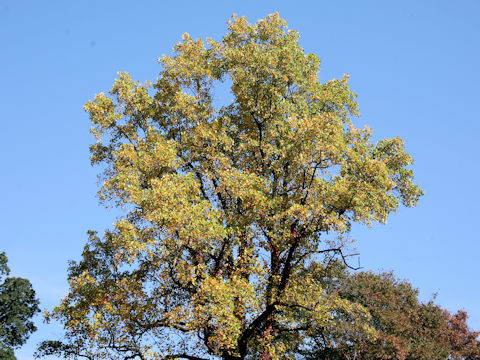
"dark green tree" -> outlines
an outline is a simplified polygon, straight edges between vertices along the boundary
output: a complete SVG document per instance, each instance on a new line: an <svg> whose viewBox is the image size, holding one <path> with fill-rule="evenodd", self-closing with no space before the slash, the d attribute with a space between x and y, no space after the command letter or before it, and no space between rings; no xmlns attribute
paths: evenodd
<svg viewBox="0 0 480 360"><path fill-rule="evenodd" d="M25 343L31 333L37 330L34 324L30 319L40 310L38 306L39 302L35 297L35 293L29 280L16 277L8 277L10 270L7 265L8 260L4 252L0 254L0 359L5 360L16 359L14 355L13 349L20 346Z"/></svg>

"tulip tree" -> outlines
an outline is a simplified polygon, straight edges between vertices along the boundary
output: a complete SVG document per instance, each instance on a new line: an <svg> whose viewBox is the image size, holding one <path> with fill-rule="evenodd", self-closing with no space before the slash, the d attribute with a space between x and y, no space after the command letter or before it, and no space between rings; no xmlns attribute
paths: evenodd
<svg viewBox="0 0 480 360"><path fill-rule="evenodd" d="M39 355L60 354L66 358L153 359L276 359L288 357L293 349L308 342L313 330L331 321L335 311L350 312L361 318L369 315L364 308L323 291L320 282L307 270L327 254L342 256L341 242L354 222L369 225L383 222L399 205L414 206L421 193L408 166L412 161L399 137L372 143L370 128L356 128L351 119L358 115L354 94L349 88L347 76L322 83L318 79L320 64L318 56L305 53L298 43L298 33L287 28L286 22L275 13L251 25L244 17L235 17L228 23L228 31L221 41L193 39L186 33L174 49L174 55L160 57L161 70L157 81L143 84L132 80L127 73L120 73L108 95L101 93L84 106L90 116L96 141L91 147L92 163L101 165L103 173L100 197L106 204L121 207L126 213L102 237L91 231L81 262L71 264L69 275L70 292L47 317L61 321L66 329L65 339L42 343ZM225 85L230 88L229 101L221 97Z"/></svg>

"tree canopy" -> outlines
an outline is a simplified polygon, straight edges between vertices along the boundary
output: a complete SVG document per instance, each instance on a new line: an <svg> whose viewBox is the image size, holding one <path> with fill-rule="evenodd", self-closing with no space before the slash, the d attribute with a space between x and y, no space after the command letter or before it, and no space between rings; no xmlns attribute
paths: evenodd
<svg viewBox="0 0 480 360"><path fill-rule="evenodd" d="M8 260L6 255L3 251L0 255L0 359L9 360L16 360L13 349L24 344L32 332L37 330L31 319L39 310L38 306L39 302L35 297L35 293L29 280L16 277L8 277L10 270L7 264Z"/></svg>
<svg viewBox="0 0 480 360"><path fill-rule="evenodd" d="M303 52L297 31L289 30L285 21L275 13L251 25L244 17L235 17L228 23L228 31L221 41L192 39L187 33L174 48L175 55L160 57L161 72L156 81L143 84L132 80L128 73L120 73L108 96L102 92L84 106L92 121L96 141L91 147L91 161L103 168L102 201L125 209L125 214L102 237L91 231L80 262L72 262L69 272L70 292L48 317L61 321L67 331L63 340L42 343L39 355L59 354L66 358L153 359L277 359L291 356L300 347L312 342L317 331L330 323L339 311L356 319L368 319L368 309L337 294L326 292L314 271L328 256L346 257L341 249L353 223L382 224L399 205L414 206L422 192L413 181L413 172L407 168L412 162L400 137L371 143L371 129L355 127L351 119L358 115L355 95L349 88L347 76L322 83L317 79L321 61L316 55ZM224 84L230 88L228 101L221 97ZM358 321L358 332L371 329Z"/></svg>
<svg viewBox="0 0 480 360"><path fill-rule="evenodd" d="M337 313L333 321L318 329L314 338L314 345L303 352L306 359L345 360L358 359L366 359L370 360L385 359L411 360L480 359L480 342L477 338L480 333L471 331L466 322L468 315L462 310L453 315L432 301L423 302L418 299L418 289L413 288L409 282L397 279L391 272L378 274L370 272L348 273L343 265L337 264L317 273L322 282L325 290L330 293L337 293L341 297L366 308L371 316L365 320L369 328L374 330L374 334L356 330L352 325L351 314Z"/></svg>

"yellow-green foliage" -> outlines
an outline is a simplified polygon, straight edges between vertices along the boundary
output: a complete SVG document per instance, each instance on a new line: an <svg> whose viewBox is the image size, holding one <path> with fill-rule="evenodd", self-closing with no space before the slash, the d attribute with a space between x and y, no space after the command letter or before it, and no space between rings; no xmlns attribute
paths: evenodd
<svg viewBox="0 0 480 360"><path fill-rule="evenodd" d="M122 358L138 356L143 359L186 358L218 356L227 359L259 358L266 359L286 358L311 335L311 329L326 325L338 311L351 313L361 326L368 313L358 306L324 292L318 280L305 271L310 265L323 259L318 252L330 247L320 236L327 233L343 236L354 222L369 224L383 222L400 204L414 206L421 192L412 181L413 173L406 168L412 161L398 138L371 144L369 128L357 129L350 119L358 114L355 96L348 86L348 76L323 83L317 79L321 61L314 55L305 53L298 43L298 33L287 28L286 22L275 13L251 25L244 17L235 17L229 22L227 35L220 41L192 39L187 33L175 48L175 55L160 57L161 74L154 84L134 82L127 73L120 73L109 95L99 94L84 107L90 115L96 142L91 146L92 164L102 164L104 181L100 193L101 200L125 208L126 215L101 240L92 232L81 262L72 264L70 271L71 291L51 315L66 324L67 343L44 343L42 353L56 352L68 357L80 356ZM222 81L231 85L230 102L220 105L215 90Z"/></svg>

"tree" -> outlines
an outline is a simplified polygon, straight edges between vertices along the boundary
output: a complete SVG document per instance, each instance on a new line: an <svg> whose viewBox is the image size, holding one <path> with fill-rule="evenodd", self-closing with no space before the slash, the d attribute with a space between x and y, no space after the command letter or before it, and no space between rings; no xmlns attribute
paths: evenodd
<svg viewBox="0 0 480 360"><path fill-rule="evenodd" d="M39 302L35 297L35 292L32 287L30 282L26 279L14 277L8 277L10 270L7 265L8 259L3 251L0 255L0 359L11 360L16 360L13 349L24 344L32 332L36 331L36 327L30 319L39 311L38 306Z"/></svg>
<svg viewBox="0 0 480 360"><path fill-rule="evenodd" d="M244 17L235 17L229 22L228 32L221 41L193 39L186 33L175 47L175 56L162 56L160 76L154 84L134 82L127 73L120 73L108 96L100 93L84 107L90 115L97 142L91 146L92 163L103 165L103 183L100 193L101 200L125 209L126 213L102 238L91 232L80 262L71 264L69 272L70 292L49 317L61 321L66 329L65 340L42 343L38 355L60 354L67 358L154 359L203 359L215 357L226 359L278 359L309 340L312 329L331 321L333 311L361 313L361 309L337 296L327 296L308 269L327 253L343 256L341 245L353 222L368 224L381 223L401 204L414 206L422 192L413 182L413 172L406 168L412 161L399 138L370 143L371 130L355 128L350 119L358 114L354 94L349 88L346 76L323 83L317 79L321 61L314 55L305 53L298 43L298 33L288 29L284 20L275 14L250 25ZM226 103L215 97L215 88L222 83L229 85L232 102Z"/></svg>
<svg viewBox="0 0 480 360"><path fill-rule="evenodd" d="M318 330L314 338L315 345L302 354L308 359L348 360L353 359L388 359L409 360L480 359L480 342L477 338L480 333L471 331L466 323L467 315L464 311L459 311L453 316L432 301L422 303L418 298L418 289L413 288L409 282L395 278L393 273L375 274L371 272L361 272L354 274L347 273L344 266L336 266L318 274L323 278L324 288L329 292L336 292L343 298L367 308L370 316L367 329L375 331L375 336L371 332L359 331L351 326L351 317L347 314L338 313L333 322Z"/></svg>
<svg viewBox="0 0 480 360"><path fill-rule="evenodd" d="M470 330L467 324L468 314L464 311L459 311L453 315L446 311L443 312L447 323L442 329L441 338L442 336L443 341L449 344L450 353L451 359L458 360L480 360L480 341L478 340L480 332Z"/></svg>

